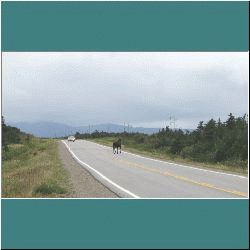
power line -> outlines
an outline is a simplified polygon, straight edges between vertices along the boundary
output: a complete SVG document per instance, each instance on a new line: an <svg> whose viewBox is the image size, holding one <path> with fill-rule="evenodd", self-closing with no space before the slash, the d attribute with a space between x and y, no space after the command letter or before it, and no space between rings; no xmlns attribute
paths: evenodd
<svg viewBox="0 0 250 250"><path fill-rule="evenodd" d="M170 119L169 124L171 129L174 128L175 130L175 122L176 120L174 116L173 119L170 113Z"/></svg>

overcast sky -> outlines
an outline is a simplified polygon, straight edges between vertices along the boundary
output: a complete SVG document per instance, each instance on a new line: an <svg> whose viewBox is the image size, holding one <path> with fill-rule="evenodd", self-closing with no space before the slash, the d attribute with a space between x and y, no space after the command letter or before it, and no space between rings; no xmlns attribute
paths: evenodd
<svg viewBox="0 0 250 250"><path fill-rule="evenodd" d="M138 126L151 127L164 127L170 123L170 117L175 120L175 126L183 129L188 128L196 128L200 120L206 122L212 118L225 120L230 112L236 116L240 116L248 112L248 53L212 53L204 52L200 53L160 52L77 52L3 52L2 57L2 114L7 122L18 122L23 121L28 122L47 121L63 123L68 125L77 126L93 124L110 123L121 124L128 123L134 127Z"/></svg>

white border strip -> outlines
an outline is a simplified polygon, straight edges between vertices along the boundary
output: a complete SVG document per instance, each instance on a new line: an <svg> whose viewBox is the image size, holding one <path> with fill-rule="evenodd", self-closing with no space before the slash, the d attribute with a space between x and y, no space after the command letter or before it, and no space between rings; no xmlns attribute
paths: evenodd
<svg viewBox="0 0 250 250"><path fill-rule="evenodd" d="M123 192L134 198L140 198L140 197L129 191L123 188L109 179L98 171L93 168L87 164L77 158L77 156L73 153L68 145L63 141L62 141L66 146L68 150L77 161L82 165L86 167L92 172L96 173L99 177L103 178L105 181L119 189Z"/></svg>
<svg viewBox="0 0 250 250"><path fill-rule="evenodd" d="M169 162L165 161L157 160L159 159L154 159L142 156L135 154L129 152L123 151L124 153L136 156L141 158L150 160L163 163L168 164L170 164L182 167L194 169L202 171L215 173L220 174L232 176L241 178L249 180L247 179L249 178L244 176L232 174L221 172L214 171L212 170L208 170L200 168L193 167L179 164ZM87 142L91 142L100 146L110 148L110 147L102 145L98 143L90 141Z"/></svg>

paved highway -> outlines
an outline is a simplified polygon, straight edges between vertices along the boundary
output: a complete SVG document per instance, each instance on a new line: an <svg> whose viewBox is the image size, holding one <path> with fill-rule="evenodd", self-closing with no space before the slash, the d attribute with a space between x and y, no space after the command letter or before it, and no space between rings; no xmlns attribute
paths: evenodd
<svg viewBox="0 0 250 250"><path fill-rule="evenodd" d="M113 154L113 148L104 146L95 143L83 140L77 140L74 142L62 141L76 160L85 168L89 170L94 176L108 187L122 197L127 198L248 198L248 178L240 175L226 173L171 163L159 160L148 158L122 151L122 154Z"/></svg>

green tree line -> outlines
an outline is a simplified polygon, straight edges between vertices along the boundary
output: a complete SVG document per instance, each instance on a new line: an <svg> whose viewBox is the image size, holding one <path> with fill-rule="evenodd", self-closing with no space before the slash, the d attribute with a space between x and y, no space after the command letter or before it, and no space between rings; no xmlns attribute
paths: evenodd
<svg viewBox="0 0 250 250"><path fill-rule="evenodd" d="M22 133L18 128L6 125L5 122L3 115L1 119L2 131L2 147L4 147L10 144L17 144L21 142L21 135L25 133Z"/></svg>
<svg viewBox="0 0 250 250"><path fill-rule="evenodd" d="M19 129L18 128L7 125L6 124L3 116L1 117L2 135L2 154L4 160L4 157L9 150L8 146L12 144L20 144L24 143L28 144L31 142L31 138L33 138L33 136L29 134L23 132Z"/></svg>
<svg viewBox="0 0 250 250"><path fill-rule="evenodd" d="M217 121L211 119L206 123L200 121L196 129L192 131L184 131L180 129L170 129L169 127L163 128L157 133L150 135L139 133L129 133L125 132L121 133L116 133L98 132L81 134L77 132L74 136L79 139L89 139L111 137L122 138L122 144L138 147L144 150L158 150L168 154L190 159L195 161L207 163L221 163L227 165L246 169L248 165L248 118L246 114L241 117L235 117L231 112L225 122Z"/></svg>

